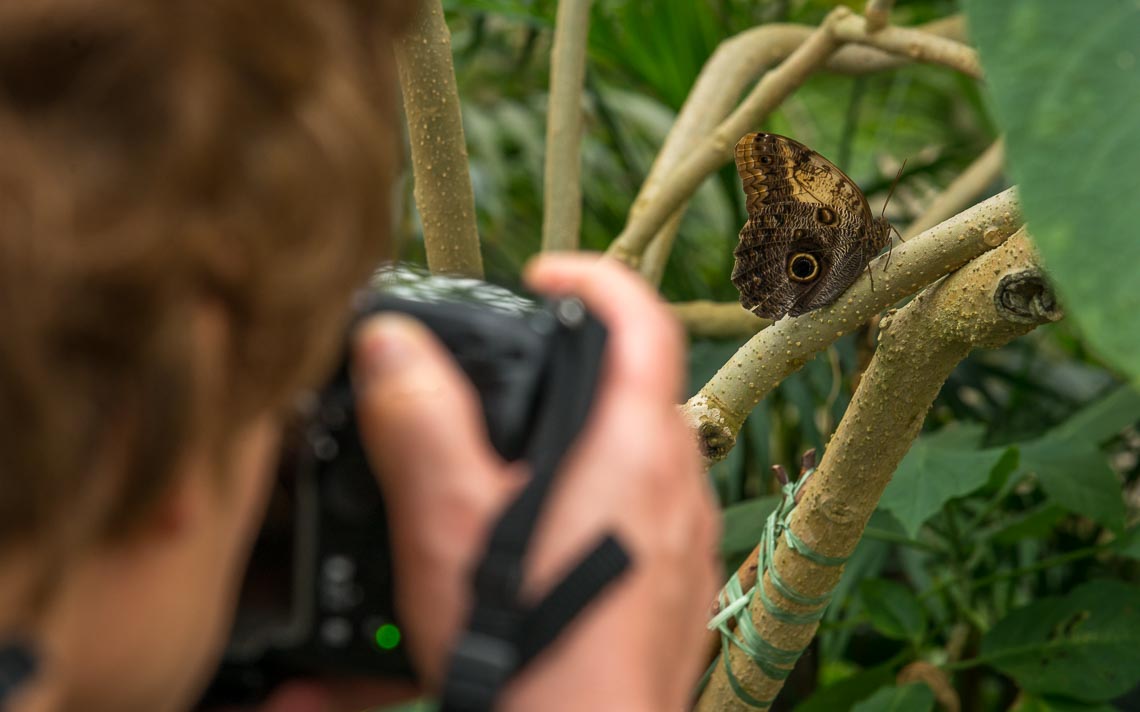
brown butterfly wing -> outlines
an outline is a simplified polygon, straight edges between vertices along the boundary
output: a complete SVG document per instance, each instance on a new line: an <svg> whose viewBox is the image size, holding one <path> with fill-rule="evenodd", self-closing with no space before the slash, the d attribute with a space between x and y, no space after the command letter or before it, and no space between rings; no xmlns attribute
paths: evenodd
<svg viewBox="0 0 1140 712"><path fill-rule="evenodd" d="M886 232L881 222L874 220L862 192L844 173L816 152L786 137L764 133L747 134L736 146L736 161L746 194L749 219L740 234L732 280L741 295L742 305L761 316L775 319L787 314L795 316L833 302L859 275L871 258L885 245ZM819 269L810 281L795 281L789 276L790 260L797 255L809 255Z"/></svg>
<svg viewBox="0 0 1140 712"><path fill-rule="evenodd" d="M828 225L820 224L817 218L818 208L814 204L787 202L770 206L760 214L750 218L740 233L740 240L734 252L736 259L732 279L740 294L742 305L759 316L774 319L787 315L796 316L831 303L858 277L869 259L862 246L853 236L859 226L850 220ZM810 255L818 263L819 277L810 283L798 283L789 278L787 272L790 255Z"/></svg>

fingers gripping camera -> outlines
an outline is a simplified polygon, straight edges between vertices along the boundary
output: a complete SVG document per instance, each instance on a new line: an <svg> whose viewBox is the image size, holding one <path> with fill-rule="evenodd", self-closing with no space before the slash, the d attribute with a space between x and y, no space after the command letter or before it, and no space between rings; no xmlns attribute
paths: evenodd
<svg viewBox="0 0 1140 712"><path fill-rule="evenodd" d="M385 504L363 452L356 426L348 362L343 362L329 383L303 406L304 416L283 451L276 488L247 573L235 626L223 664L203 704L245 704L262 699L280 682L293 677L326 674L415 678L402 644L400 623L393 609L392 571ZM476 280L434 277L403 266L379 271L370 288L360 295L355 322L381 311L398 311L422 321L446 346L478 391L491 443L506 460L526 459L535 475L494 532L475 583L476 612L451 661L452 697L490 701L503 681L558 633L560 625L537 631L517 602L518 570L504 570L518 566L557 465L583 425L593 399L605 340L605 329L576 299L531 300ZM540 612L542 618L569 618L629 563L613 538L598 545L602 555L584 558L589 565L555 589L556 600ZM492 649L475 642L507 638L511 661L483 654Z"/></svg>

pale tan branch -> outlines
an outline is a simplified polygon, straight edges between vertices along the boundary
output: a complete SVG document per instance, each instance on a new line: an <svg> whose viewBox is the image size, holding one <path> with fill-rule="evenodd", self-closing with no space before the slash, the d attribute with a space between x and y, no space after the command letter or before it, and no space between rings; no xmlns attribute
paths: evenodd
<svg viewBox="0 0 1140 712"><path fill-rule="evenodd" d="M691 194L705 177L730 158L731 147L739 136L758 127L768 110L754 116L731 141L721 157L703 174L695 178L695 184L689 189L669 194L681 196L669 202L661 198L662 189L677 180L673 173L696 152L705 148L717 125L728 117L741 92L762 73L764 77L748 97L754 100L759 91L781 91L770 106L778 105L803 79L790 86L780 78L783 65L771 71L766 70L782 61L788 62L821 29L791 24L771 24L752 29L722 42L702 70L633 205L627 225L610 249L610 254L620 258L626 254L619 241L632 242L630 235L647 228L657 234L654 244L641 263L642 273L654 283L659 283L678 227ZM840 47L827 58L824 66L828 71L856 75L893 69L906 64L909 59L862 45ZM922 30L931 34L956 39L965 38L965 23L959 15L922 25ZM623 259L632 264L639 261L640 254L630 254ZM660 209L673 213L663 219L652 217Z"/></svg>
<svg viewBox="0 0 1140 712"><path fill-rule="evenodd" d="M631 213L635 213L655 196L660 186L677 164L729 114L743 90L771 66L784 59L806 40L814 28L804 25L774 23L754 28L723 41L702 69L637 196ZM849 45L836 51L824 66L831 72L858 75L892 69L908 63L908 59L860 45ZM641 273L653 284L660 284L676 233L687 205L687 200L658 232L647 249L641 264ZM965 23L959 15L922 25L926 32L954 39L964 39Z"/></svg>
<svg viewBox="0 0 1140 712"><path fill-rule="evenodd" d="M674 314L685 327L691 337L724 338L739 337L753 334L771 324L770 320L758 317L742 307L739 303L722 303L704 300L670 304Z"/></svg>
<svg viewBox="0 0 1140 712"><path fill-rule="evenodd" d="M608 255L631 265L637 263L649 242L670 217L678 205L687 201L706 177L730 159L736 141L755 126L808 78L812 72L824 62L839 45L831 29L834 24L841 19L853 16L850 10L841 6L832 11L820 26L780 65L766 73L741 104L686 156L677 165L652 201L634 207L631 211L629 222L607 251Z"/></svg>
<svg viewBox="0 0 1140 712"><path fill-rule="evenodd" d="M921 62L944 65L977 79L982 79L982 73L976 50L965 44L931 34L918 29L889 26L872 31L862 17L850 15L837 21L834 27L835 36L842 41L868 45Z"/></svg>
<svg viewBox="0 0 1140 712"><path fill-rule="evenodd" d="M870 274L865 273L833 305L793 318L784 318L761 331L740 348L684 408L699 435L707 459L720 460L732 446L745 418L761 399L782 380L800 368L812 356L877 313L1005 241L1023 222L1013 187L911 239L871 263L875 283L872 291Z"/></svg>
<svg viewBox="0 0 1140 712"><path fill-rule="evenodd" d="M586 52L591 0L559 0L551 59L550 84L546 137L546 159L544 175L544 209L541 246L544 251L577 249L581 220L580 149L582 123L581 101L586 62Z"/></svg>
<svg viewBox="0 0 1140 712"><path fill-rule="evenodd" d="M975 347L995 348L1062 314L1023 228L1002 245L930 288L905 307L883 319L878 350L791 519L789 528L813 550L831 558L850 556L894 471L911 445L937 393L955 366ZM837 584L843 568L823 566L788 548L782 537L778 540L772 565L791 588L810 598L828 594ZM756 629L766 642L786 651L806 648L819 624L792 624L780 621L766 610L759 596L753 596L749 611ZM769 677L734 647L729 649L732 669L744 688L759 699L772 699L784 682ZM696 708L700 711L750 710L733 692L719 663ZM766 576L760 581L777 606L799 614L812 609L784 598Z"/></svg>
<svg viewBox="0 0 1140 712"><path fill-rule="evenodd" d="M1000 176L1003 170L1004 156L1003 140L999 139L989 147L949 185L931 201L924 211L909 225L903 234L905 238L918 234L949 218L975 201L982 191Z"/></svg>
<svg viewBox="0 0 1140 712"><path fill-rule="evenodd" d="M866 29L870 32L874 32L886 27L889 21L889 17L893 4L893 0L868 0L865 7L864 15L866 19Z"/></svg>
<svg viewBox="0 0 1140 712"><path fill-rule="evenodd" d="M409 132L414 183L414 196L422 222L428 265L431 271L481 277L483 270L472 187L448 29L440 0L424 0L409 30L396 44L395 51Z"/></svg>

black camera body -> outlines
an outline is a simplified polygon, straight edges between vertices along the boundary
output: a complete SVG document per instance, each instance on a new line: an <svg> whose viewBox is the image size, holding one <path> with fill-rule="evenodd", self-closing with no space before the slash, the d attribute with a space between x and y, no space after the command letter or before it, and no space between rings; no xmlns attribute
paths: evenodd
<svg viewBox="0 0 1140 712"><path fill-rule="evenodd" d="M304 417L282 453L276 487L247 572L233 633L222 664L201 705L246 704L259 701L283 680L297 677L356 676L414 679L416 674L405 652L400 622L394 611L392 573L385 504L363 452L355 423L353 391L346 359L323 390L304 405ZM361 295L354 324L384 310L408 314L428 326L450 351L479 393L491 443L508 462L527 456L533 425L542 417L577 410L547 398L550 380L572 378L583 384L576 398L592 400L605 341L605 329L576 299L531 300L475 280L433 277L401 267L379 272L372 289ZM570 365L577 373L553 373Z"/></svg>

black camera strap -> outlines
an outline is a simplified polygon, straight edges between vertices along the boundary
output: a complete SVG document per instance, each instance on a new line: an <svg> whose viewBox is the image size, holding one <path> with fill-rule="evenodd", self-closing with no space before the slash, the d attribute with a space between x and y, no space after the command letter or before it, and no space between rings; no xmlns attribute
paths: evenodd
<svg viewBox="0 0 1140 712"><path fill-rule="evenodd" d="M474 607L467 627L453 649L441 699L440 712L489 712L505 683L557 638L567 625L631 564L627 552L612 534L606 534L539 603L527 606L520 599L524 559L535 526L563 457L586 422L594 396L605 336L603 327L589 319L578 300L563 300L553 310L563 326L555 332L544 397L535 414L535 433L525 457L532 469L530 481L499 518L474 577Z"/></svg>
<svg viewBox="0 0 1140 712"><path fill-rule="evenodd" d="M33 677L37 668L37 662L30 646L21 641L0 643L0 710L4 710L8 698Z"/></svg>

